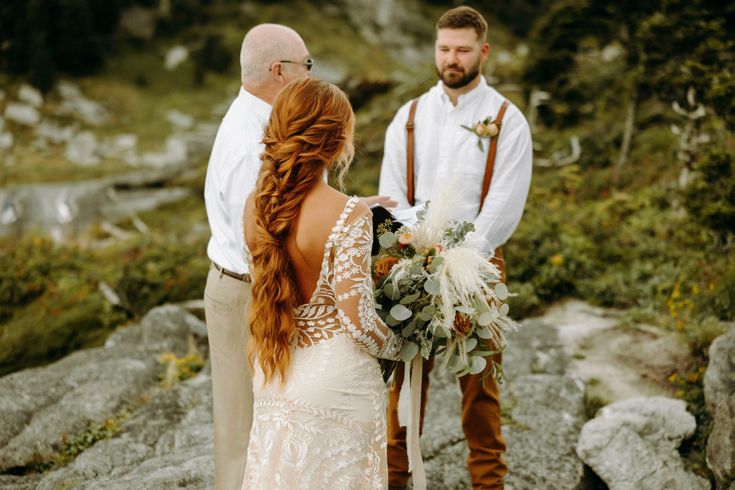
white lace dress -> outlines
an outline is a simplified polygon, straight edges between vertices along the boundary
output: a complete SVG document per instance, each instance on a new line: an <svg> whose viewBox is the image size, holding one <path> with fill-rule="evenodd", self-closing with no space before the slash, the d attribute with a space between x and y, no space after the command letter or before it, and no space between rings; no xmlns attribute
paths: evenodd
<svg viewBox="0 0 735 490"><path fill-rule="evenodd" d="M263 374L256 362L254 377L254 417L249 442L243 490L304 489L387 489L386 393L377 358L397 359L400 347L398 340L376 314L371 290L370 255L372 240L372 221L369 212L354 212L357 198L350 198L326 243L320 276L310 301L295 311L299 331L285 383L275 381L263 386Z"/></svg>

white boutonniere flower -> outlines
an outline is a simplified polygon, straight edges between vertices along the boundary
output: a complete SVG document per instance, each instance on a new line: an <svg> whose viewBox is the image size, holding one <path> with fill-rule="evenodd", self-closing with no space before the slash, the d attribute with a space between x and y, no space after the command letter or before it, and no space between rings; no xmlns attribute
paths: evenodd
<svg viewBox="0 0 735 490"><path fill-rule="evenodd" d="M499 123L496 122L489 116L482 120L470 126L461 125L462 128L475 134L478 138L477 144L480 150L484 152L483 141L484 138L490 139L496 136L499 132Z"/></svg>

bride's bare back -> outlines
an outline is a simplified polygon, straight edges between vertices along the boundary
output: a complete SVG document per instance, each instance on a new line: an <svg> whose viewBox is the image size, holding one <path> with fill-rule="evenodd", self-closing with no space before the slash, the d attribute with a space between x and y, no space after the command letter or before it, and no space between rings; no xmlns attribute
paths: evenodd
<svg viewBox="0 0 735 490"><path fill-rule="evenodd" d="M287 253L292 264L300 294L299 304L308 302L318 282L322 264L326 242L349 197L334 189L324 182L319 182L306 196L303 202L298 216L286 243ZM246 243L249 249L253 249L256 240L255 223L255 208L253 194L247 200L244 214ZM361 202L356 205L357 211L367 211L367 206Z"/></svg>

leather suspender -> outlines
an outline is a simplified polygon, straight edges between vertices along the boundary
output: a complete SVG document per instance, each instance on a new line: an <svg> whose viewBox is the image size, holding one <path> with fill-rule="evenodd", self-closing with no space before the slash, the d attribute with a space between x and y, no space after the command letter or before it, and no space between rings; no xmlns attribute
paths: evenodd
<svg viewBox="0 0 735 490"><path fill-rule="evenodd" d="M407 200L411 206L415 206L414 185L414 118L419 98L415 98L410 107L408 120L406 124L407 140Z"/></svg>
<svg viewBox="0 0 735 490"><path fill-rule="evenodd" d="M419 98L412 100L406 125L407 143L407 200L411 206L415 206L414 184L414 122L417 105ZM490 187L494 170L494 166L497 149L497 144L504 115L509 104L508 100L504 100L494 122L497 126L499 131L490 141L490 147L488 152L480 202L480 210L481 210Z"/></svg>
<svg viewBox="0 0 735 490"><path fill-rule="evenodd" d="M508 100L504 100L502 105L494 122L498 128L498 132L495 136L491 138L490 145L487 158L482 190L478 212L481 211L490 186L494 170L494 166L497 149L497 145L503 118L509 104Z"/></svg>

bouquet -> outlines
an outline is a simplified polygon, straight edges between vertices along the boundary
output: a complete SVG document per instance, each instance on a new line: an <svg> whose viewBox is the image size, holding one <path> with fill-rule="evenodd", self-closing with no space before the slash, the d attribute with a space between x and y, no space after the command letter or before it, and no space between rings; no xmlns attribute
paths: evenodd
<svg viewBox="0 0 735 490"><path fill-rule="evenodd" d="M385 323L404 339L400 355L404 365L404 376L399 395L398 418L400 425L406 427L407 453L415 489L426 489L426 477L419 444L421 381L424 360L435 354L442 354L441 366L459 376L484 372L488 356L501 352L505 345L505 333L516 328L516 324L508 317L508 305L504 303L510 294L500 279L499 270L472 246L470 236L475 227L470 223L452 221L450 200L442 197L438 206L427 204L417 214L417 223L395 228L395 223L385 222L377 228L380 248L373 260L372 269L378 313ZM500 380L503 371L494 361L491 372Z"/></svg>
<svg viewBox="0 0 735 490"><path fill-rule="evenodd" d="M380 248L373 260L372 270L378 313L385 323L404 339L400 360L409 363L418 355L427 360L432 354L442 354L441 367L460 376L480 373L485 370L488 356L501 352L505 345L505 333L516 328L516 324L508 316L508 305L504 302L509 296L507 286L500 281L499 270L468 243L468 235L475 229L471 223L448 220L449 210L434 208L427 204L417 214L417 222L411 226L402 226L396 232L394 224L387 222L380 225L377 230ZM493 363L493 372L500 382L502 367Z"/></svg>

